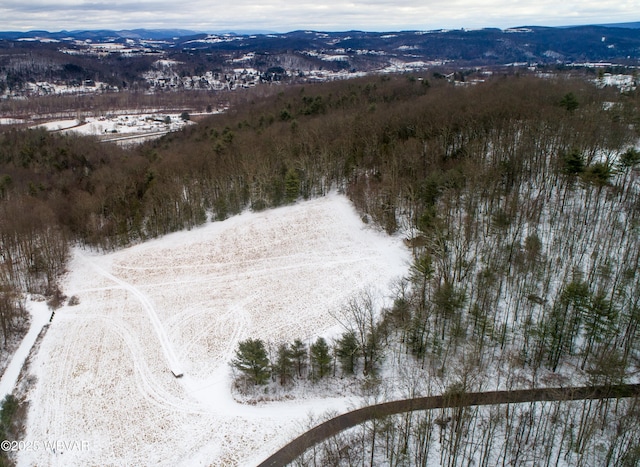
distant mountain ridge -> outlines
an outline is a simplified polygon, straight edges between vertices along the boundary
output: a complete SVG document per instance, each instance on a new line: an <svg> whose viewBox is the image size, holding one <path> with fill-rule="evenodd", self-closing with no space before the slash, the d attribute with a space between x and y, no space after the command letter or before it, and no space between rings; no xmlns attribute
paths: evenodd
<svg viewBox="0 0 640 467"><path fill-rule="evenodd" d="M201 32L183 29L134 29L132 30L78 30L68 31L64 30L56 32L37 30L24 32L10 31L0 32L0 39L12 40L45 38L49 39L62 40L72 38L78 40L88 39L103 40L118 38L125 38L154 40L169 39L179 37L191 36L199 34Z"/></svg>
<svg viewBox="0 0 640 467"><path fill-rule="evenodd" d="M177 39L176 38L195 36L202 34L223 34L244 35L267 34L278 34L274 32L262 30L244 30L246 29L209 32L198 31L186 29L153 29L135 28L137 29L113 30L108 29L94 30L75 30L69 31L65 30L53 32L42 30L33 30L24 32L16 31L0 31L0 39L11 40L44 38L62 40L71 38L76 39L89 39L104 40L116 38L126 38L148 40Z"/></svg>
<svg viewBox="0 0 640 467"><path fill-rule="evenodd" d="M241 36L268 35L286 36L301 33L318 32L331 35L355 32L369 34L387 34L413 32L434 33L440 33L452 31L509 31L527 29L570 29L590 27L619 28L626 29L640 29L640 21L634 22L600 24L556 27L538 26L523 26L511 27L503 29L497 28L469 29L465 28L457 29L451 29L387 31L363 31L359 30L328 32L311 30L296 30L283 33L263 30L241 29L235 29L212 31L199 31L187 29L149 29L143 28L116 30L108 29L90 30L92 29L51 31L43 30L17 31L0 31L0 39L11 40L45 38L61 40L70 38L81 39L102 39L125 38L149 40L172 39L211 34L215 35L226 34Z"/></svg>
<svg viewBox="0 0 640 467"><path fill-rule="evenodd" d="M628 28L635 29L640 28L640 21L638 22L633 22L617 23L605 24L601 24L598 26L613 27Z"/></svg>
<svg viewBox="0 0 640 467"><path fill-rule="evenodd" d="M145 29L109 30L0 32L0 95L23 96L33 92L43 94L56 92L51 83L73 87L86 86L109 90L120 89L230 89L253 86L260 82L340 79L375 72L413 72L430 68L446 74L481 67L536 67L596 64L600 67L637 66L640 59L640 22L611 25L597 25L562 27L523 26L504 29L497 28L383 32L352 31L334 32L300 30L283 33L241 33L227 32L207 33L183 29Z"/></svg>

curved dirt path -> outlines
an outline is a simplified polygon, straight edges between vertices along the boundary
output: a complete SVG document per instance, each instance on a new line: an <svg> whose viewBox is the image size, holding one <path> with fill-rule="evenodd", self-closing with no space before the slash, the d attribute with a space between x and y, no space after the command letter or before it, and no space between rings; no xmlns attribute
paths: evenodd
<svg viewBox="0 0 640 467"><path fill-rule="evenodd" d="M383 403L365 407L340 415L321 424L302 434L261 463L258 467L279 467L284 466L292 462L309 448L329 438L346 429L353 427L369 420L410 411L467 406L476 406L543 401L561 401L635 397L640 396L640 384L605 386L557 388L547 388L507 391L497 391L477 393L455 394L408 399Z"/></svg>

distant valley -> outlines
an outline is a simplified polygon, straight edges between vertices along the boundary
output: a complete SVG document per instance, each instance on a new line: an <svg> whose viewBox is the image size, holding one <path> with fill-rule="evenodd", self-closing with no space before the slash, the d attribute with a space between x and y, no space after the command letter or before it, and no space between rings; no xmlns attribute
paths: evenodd
<svg viewBox="0 0 640 467"><path fill-rule="evenodd" d="M576 67L596 67L609 71L622 67L635 69L640 58L640 22L620 25L586 26L561 28L541 27L523 27L500 29L381 32L348 31L344 32L295 31L286 33L239 34L233 33L206 34L188 30L62 31L0 32L0 96L7 98L57 94L129 91L157 92L169 90L198 90L221 91L253 87L261 83L308 82L342 79L370 73L413 72L429 68L444 73L500 69Z"/></svg>

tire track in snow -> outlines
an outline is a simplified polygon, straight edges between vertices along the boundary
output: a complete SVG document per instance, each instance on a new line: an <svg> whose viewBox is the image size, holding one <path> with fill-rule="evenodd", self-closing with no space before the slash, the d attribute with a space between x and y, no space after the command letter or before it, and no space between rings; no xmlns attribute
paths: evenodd
<svg viewBox="0 0 640 467"><path fill-rule="evenodd" d="M166 359L170 371L175 375L182 375L183 372L175 355L173 348L164 328L150 299L135 286L115 276L102 268L93 262L88 262L99 274L121 286L125 290L134 295L142 305L150 320ZM85 261L89 261L86 257L82 257Z"/></svg>
<svg viewBox="0 0 640 467"><path fill-rule="evenodd" d="M241 302L231 307L217 320L210 325L203 327L186 348L184 352L188 352L197 341L210 334L211 330L219 328L230 322L224 320L229 317L233 323L232 334L224 340L220 355L210 366L209 373L213 376L204 381L198 378L187 377L184 383L186 394L200 400L207 390L216 386L229 384L225 370L234 355L238 343L245 334L251 319L244 307L252 298L248 297ZM229 392L229 399L213 405L207 404L211 413L228 416L234 411L229 407L237 407L237 403L231 398Z"/></svg>
<svg viewBox="0 0 640 467"><path fill-rule="evenodd" d="M238 343L246 331L246 329L251 320L245 309L245 305L250 302L251 298L247 298L240 303L230 308L228 312L239 319L238 323L234 328L232 336L228 339L227 344L221 359L224 362L230 362Z"/></svg>
<svg viewBox="0 0 640 467"><path fill-rule="evenodd" d="M223 354L215 359L224 362L229 362L242 334L246 329L250 321L248 314L244 309L244 305L250 301L246 298L244 301L236 305L229 307L226 312L210 320L209 324L200 327L191 339L182 349L183 355L188 355L201 340L212 335L214 330L220 330L221 327L227 330L232 330L231 336L225 339ZM184 317L184 321L209 315L210 310L195 310Z"/></svg>
<svg viewBox="0 0 640 467"><path fill-rule="evenodd" d="M144 351L138 343L132 333L121 323L116 323L112 319L105 317L98 318L102 323L105 329L109 329L121 338L124 343L129 350L133 361L134 368L139 377L136 381L139 392L147 401L161 408L169 408L177 412L198 413L203 414L208 412L199 405L190 403L183 398L172 394L169 391L163 390L161 385L155 382L151 371L145 360L140 356L144 355Z"/></svg>
<svg viewBox="0 0 640 467"><path fill-rule="evenodd" d="M43 390L45 396L41 396L46 402L40 406L41 410L38 415L38 419L43 427L43 435L50 439L66 439L68 422L67 418L68 414L66 407L73 405L73 396L66 391L60 391L59 388L64 387L65 383L73 379L73 368L74 362L71 356L75 353L71 351L76 346L78 341L73 339L61 341L61 347L58 348L56 354L56 364L46 366L47 378L44 379L48 384ZM87 324L74 323L74 326L82 332ZM52 454L48 450L47 455Z"/></svg>

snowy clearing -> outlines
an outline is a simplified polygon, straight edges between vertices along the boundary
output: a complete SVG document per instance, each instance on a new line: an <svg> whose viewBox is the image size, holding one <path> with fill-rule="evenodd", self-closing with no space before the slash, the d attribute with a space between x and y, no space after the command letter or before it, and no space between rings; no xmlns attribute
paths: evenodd
<svg viewBox="0 0 640 467"><path fill-rule="evenodd" d="M110 135L114 136L123 134L131 136L135 134L142 135L152 133L176 131L193 122L183 120L180 114L171 113L167 114L156 114L146 113L144 114L130 114L96 117L88 117L81 120L77 119L57 120L35 125L51 131L71 131L83 135Z"/></svg>
<svg viewBox="0 0 640 467"><path fill-rule="evenodd" d="M25 440L40 443L57 443L58 449L36 449L19 453L19 465L255 465L304 430L303 425L312 413L315 417L330 409L342 411L354 402L346 398L320 399L303 398L254 406L240 404L232 399L229 362L239 341L253 336L274 343L334 334L337 324L329 314L362 288L375 288L385 294L391 281L407 272L410 256L399 238L391 238L365 226L345 196L335 195L261 213L247 213L188 232L177 233L108 255L76 250L62 288L67 296L79 298L79 304L58 309L30 369L37 379L28 396L30 402ZM171 371L185 372L178 380Z"/></svg>

